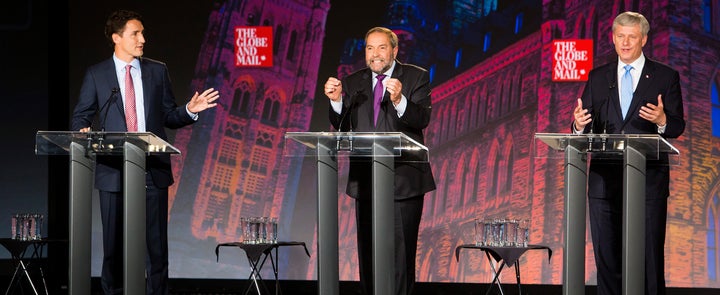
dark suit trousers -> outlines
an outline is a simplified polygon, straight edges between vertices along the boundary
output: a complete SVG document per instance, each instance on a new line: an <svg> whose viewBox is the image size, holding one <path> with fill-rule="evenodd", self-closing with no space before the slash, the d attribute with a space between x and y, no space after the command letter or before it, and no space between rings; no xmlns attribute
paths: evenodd
<svg viewBox="0 0 720 295"><path fill-rule="evenodd" d="M589 214L594 251L597 269L597 295L620 295L622 284L622 190L623 183L622 178L623 173L620 169L617 173L604 175L605 190L605 196L597 196L589 195ZM664 274L664 245L666 233L667 201L666 196L646 196L645 241L645 294L666 294Z"/></svg>
<svg viewBox="0 0 720 295"><path fill-rule="evenodd" d="M411 293L415 280L416 253L420 223L423 207L424 194L407 199L394 201L395 271L395 294L404 295ZM356 199L356 214L357 234L360 278L363 294L373 295L372 238L372 203L370 197Z"/></svg>
<svg viewBox="0 0 720 295"><path fill-rule="evenodd" d="M147 245L146 266L147 283L146 288L146 294L168 294L168 254L167 231L168 209L168 188L158 188L154 186L148 173L146 197L146 241ZM101 283L104 294L121 294L123 290L123 192L114 192L100 191L100 206L103 229L103 261L101 277Z"/></svg>

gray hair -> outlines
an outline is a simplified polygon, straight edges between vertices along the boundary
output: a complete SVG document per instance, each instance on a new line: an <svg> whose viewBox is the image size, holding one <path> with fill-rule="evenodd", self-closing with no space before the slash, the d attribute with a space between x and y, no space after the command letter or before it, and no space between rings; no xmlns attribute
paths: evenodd
<svg viewBox="0 0 720 295"><path fill-rule="evenodd" d="M374 27L369 30L366 34L365 39L366 43L369 35L376 32L384 33L388 38L390 42L390 44L392 48L396 48L398 45L398 38L396 34L391 30L387 28L383 27Z"/></svg>
<svg viewBox="0 0 720 295"><path fill-rule="evenodd" d="M642 35L646 37L650 29L649 23L645 17L641 14L636 12L627 11L620 14L614 19L612 27L612 31L614 32L617 26L627 26L640 25Z"/></svg>

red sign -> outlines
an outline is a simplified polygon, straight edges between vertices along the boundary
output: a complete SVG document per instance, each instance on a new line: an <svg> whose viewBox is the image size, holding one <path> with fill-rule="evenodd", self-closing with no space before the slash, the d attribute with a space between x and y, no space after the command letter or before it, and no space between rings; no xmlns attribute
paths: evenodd
<svg viewBox="0 0 720 295"><path fill-rule="evenodd" d="M553 40L553 68L552 81L587 81L589 72L592 68L593 64L593 39L568 39L566 40Z"/></svg>
<svg viewBox="0 0 720 295"><path fill-rule="evenodd" d="M255 27L235 27L235 65L238 67L269 67L273 66L273 44L272 27L268 26L257 26Z"/></svg>

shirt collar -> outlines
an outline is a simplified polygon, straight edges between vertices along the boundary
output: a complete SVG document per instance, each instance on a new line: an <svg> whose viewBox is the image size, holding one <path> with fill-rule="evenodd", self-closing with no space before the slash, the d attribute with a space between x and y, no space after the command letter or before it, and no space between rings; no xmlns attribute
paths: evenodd
<svg viewBox="0 0 720 295"><path fill-rule="evenodd" d="M632 69L638 70L638 72L643 69L646 58L644 57L644 53L640 53L642 54L634 61L629 64L634 68ZM624 67L626 64L619 59L618 60L618 73L623 74L625 70L624 71Z"/></svg>
<svg viewBox="0 0 720 295"><path fill-rule="evenodd" d="M116 71L117 72L123 72L127 64L126 62L121 60L113 53L113 58L112 56L115 65ZM133 68L140 69L140 63L138 58L134 58L129 64L132 65Z"/></svg>
<svg viewBox="0 0 720 295"><path fill-rule="evenodd" d="M393 60L391 67L386 71L382 74L386 75L386 77L392 77L392 75L394 68L396 64L395 60ZM373 79L376 79L378 74L374 72L372 72L372 75Z"/></svg>

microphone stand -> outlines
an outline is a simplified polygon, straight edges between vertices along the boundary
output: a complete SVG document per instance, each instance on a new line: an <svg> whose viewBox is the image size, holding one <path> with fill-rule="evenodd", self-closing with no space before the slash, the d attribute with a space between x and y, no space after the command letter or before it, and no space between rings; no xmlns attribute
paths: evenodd
<svg viewBox="0 0 720 295"><path fill-rule="evenodd" d="M115 102L117 99L117 94L120 90L117 88L113 88L109 97L101 107L99 110L98 114L102 116L103 109L105 112L101 122L101 129L98 135L96 148L95 151L101 151L105 149L104 143L105 131L105 125L107 117L109 112L110 104Z"/></svg>
<svg viewBox="0 0 720 295"><path fill-rule="evenodd" d="M352 134L353 130L351 114L352 110L355 106L356 96L362 93L362 88L361 90L356 91L354 95L350 97L350 103L346 112L341 119L338 128L340 132L343 132L342 127L344 122L347 117L351 117L349 119L350 128L349 129L347 138L343 138L342 136L338 136L336 143L336 150L341 151L339 150L353 151L354 149L353 143L354 139ZM347 147L341 145L341 141L347 140L348 144Z"/></svg>

